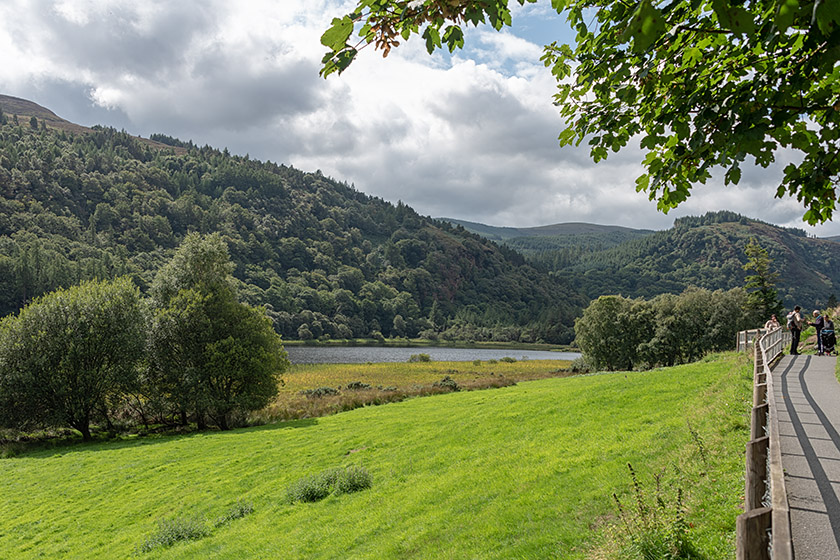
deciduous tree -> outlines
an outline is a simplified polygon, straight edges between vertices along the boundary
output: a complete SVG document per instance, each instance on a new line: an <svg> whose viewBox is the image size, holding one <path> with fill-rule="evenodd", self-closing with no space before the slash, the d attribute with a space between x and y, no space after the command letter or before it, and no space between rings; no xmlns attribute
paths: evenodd
<svg viewBox="0 0 840 560"><path fill-rule="evenodd" d="M112 281L93 281L38 297L15 316L6 317L0 324L0 423L19 428L38 426L67 426L79 430L86 441L91 438L90 424L97 413L107 415L107 400L124 392L136 382L137 362L142 355L144 343L144 323L138 290L127 277Z"/></svg>
<svg viewBox="0 0 840 560"><path fill-rule="evenodd" d="M646 152L643 162L645 172L636 180L636 190L645 192L666 212L688 198L692 185L710 180L714 169L722 170L724 184L739 183L742 164L749 158L763 168L773 163L780 147L795 151L794 162L787 165L774 194L795 196L805 209L804 219L813 224L831 219L837 199L835 190L840 174L840 72L840 0L636 0L628 2L606 2L599 0L551 0L552 7L566 16L577 33L575 46L552 44L546 46L542 60L559 82L555 101L567 123L559 137L561 145L588 143L593 161L599 161L637 141ZM385 55L413 34L422 35L429 53L445 45L451 51L464 45L463 25L487 23L498 30L511 23L509 0L357 0L355 11L334 20L321 39L328 50L323 60L323 76L346 69L362 47L372 44ZM520 5L537 0L517 0Z"/></svg>
<svg viewBox="0 0 840 560"><path fill-rule="evenodd" d="M238 301L230 274L232 267L224 243L219 235L202 236L192 233L185 240L170 263L161 269L153 284L154 314L150 331L149 360L149 385L153 392L174 405L185 420L188 414L194 415L200 427L208 416L220 429L229 429L233 416L264 407L276 395L279 376L289 364L279 336L274 331L264 309L251 307Z"/></svg>

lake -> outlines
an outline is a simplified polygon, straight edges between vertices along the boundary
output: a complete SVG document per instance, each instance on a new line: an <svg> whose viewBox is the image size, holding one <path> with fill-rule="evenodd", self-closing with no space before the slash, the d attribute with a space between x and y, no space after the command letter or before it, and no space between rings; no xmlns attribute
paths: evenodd
<svg viewBox="0 0 840 560"><path fill-rule="evenodd" d="M580 353L506 349L479 349L436 347L325 347L292 346L286 348L290 361L295 364L318 363L358 363L407 362L412 354L428 354L432 361L460 361L469 362L477 360L487 361L493 359L498 360L504 357L509 357L518 360L532 359L537 360L573 360L580 357Z"/></svg>

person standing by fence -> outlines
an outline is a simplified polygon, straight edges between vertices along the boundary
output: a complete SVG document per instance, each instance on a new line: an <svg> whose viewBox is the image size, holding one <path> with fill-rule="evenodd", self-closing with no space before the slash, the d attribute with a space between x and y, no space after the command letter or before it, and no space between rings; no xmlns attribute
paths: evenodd
<svg viewBox="0 0 840 560"><path fill-rule="evenodd" d="M798 348L801 332L804 322L800 313L801 307L797 305L791 313L789 313L787 317L788 321L787 325L791 335L791 342L790 355L799 355Z"/></svg>

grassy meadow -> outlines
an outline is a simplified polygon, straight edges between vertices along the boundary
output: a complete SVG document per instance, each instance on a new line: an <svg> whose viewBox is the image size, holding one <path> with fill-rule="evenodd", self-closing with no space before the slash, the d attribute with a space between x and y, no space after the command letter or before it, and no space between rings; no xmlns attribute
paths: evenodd
<svg viewBox="0 0 840 560"><path fill-rule="evenodd" d="M702 559L733 558L735 520L743 494L743 449L748 437L748 418L751 396L751 367L744 356L726 353L692 365L657 370L542 379L486 391L454 392L336 414L231 431L137 438L32 451L0 460L0 558L156 558L167 559L206 558L425 558L538 559L629 558L625 528L656 523L666 512L654 504L658 494L669 509L681 491L689 537ZM363 467L371 474L371 488L350 494L334 495L315 503L289 503L287 488L302 478L338 467ZM162 521L201 526L196 539L140 550L162 527ZM283 376L290 395L306 373ZM366 365L376 385L393 383L376 377L376 370L400 365ZM636 471L639 488L635 490L627 463ZM356 372L351 380L369 383ZM613 493L623 506L620 514Z"/></svg>

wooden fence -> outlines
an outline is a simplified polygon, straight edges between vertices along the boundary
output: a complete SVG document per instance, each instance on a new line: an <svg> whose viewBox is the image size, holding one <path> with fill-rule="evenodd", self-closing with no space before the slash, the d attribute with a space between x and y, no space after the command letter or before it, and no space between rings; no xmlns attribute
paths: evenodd
<svg viewBox="0 0 840 560"><path fill-rule="evenodd" d="M741 352L746 352L751 348L757 338L768 332L766 329L761 328L759 329L754 329L737 332L736 345L736 351ZM782 348L786 345L790 343L790 335L789 331L779 330L782 341Z"/></svg>
<svg viewBox="0 0 840 560"><path fill-rule="evenodd" d="M751 439L746 446L745 512L736 519L736 560L792 560L789 511L781 459L778 418L773 389L773 382L770 366L781 354L788 338L781 328L769 332L743 331L738 338L740 351L742 339L745 348L754 340L754 390L751 420Z"/></svg>

